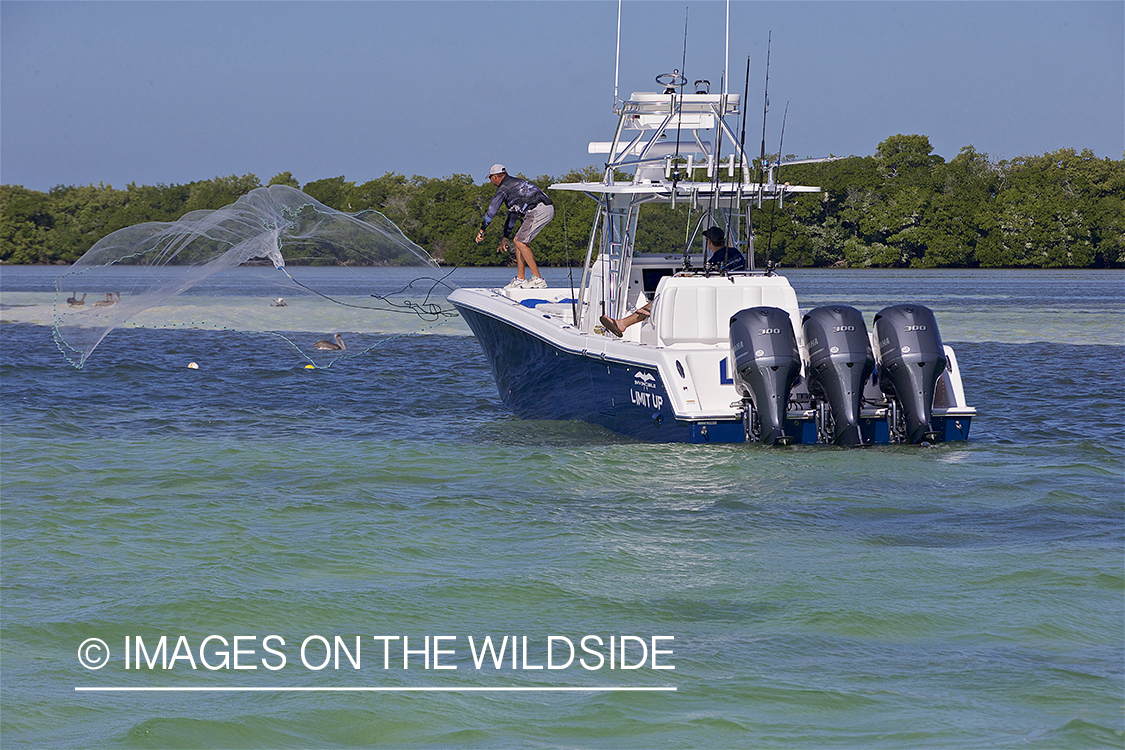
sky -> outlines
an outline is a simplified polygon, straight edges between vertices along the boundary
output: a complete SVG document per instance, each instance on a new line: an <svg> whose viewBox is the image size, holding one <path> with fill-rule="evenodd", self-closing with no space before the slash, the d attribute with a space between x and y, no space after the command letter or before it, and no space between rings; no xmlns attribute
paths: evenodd
<svg viewBox="0 0 1125 750"><path fill-rule="evenodd" d="M59 185L170 185L252 172L263 182L290 171L300 184L340 175L358 184L390 172L436 178L465 173L483 184L490 164L501 162L513 173L559 177L571 170L601 163L586 144L613 139L618 3L613 0L524 0L439 2L225 0L86 2L1 0L0 5L0 182L45 191ZM1052 2L803 0L730 2L729 59L726 63L725 1L629 0L622 4L618 94L656 90L655 76L683 67L689 81L706 78L718 92L728 65L729 92L742 94L750 68L746 125L748 152L760 151L767 45L771 34L766 150L778 151L784 115L784 152L798 156L869 155L891 134L926 134L938 155L949 160L968 144L997 161L1073 147L1117 160L1125 156L1125 3L1115 0Z"/></svg>

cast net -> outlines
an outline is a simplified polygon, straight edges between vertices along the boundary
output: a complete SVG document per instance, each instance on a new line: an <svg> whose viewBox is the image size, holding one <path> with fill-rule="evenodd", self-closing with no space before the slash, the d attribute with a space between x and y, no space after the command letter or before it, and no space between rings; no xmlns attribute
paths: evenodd
<svg viewBox="0 0 1125 750"><path fill-rule="evenodd" d="M192 328L267 333L280 336L308 358L308 352L333 349L311 343L312 333L340 346L336 333L408 333L456 314L430 300L443 275L434 259L381 214L373 211L346 213L327 207L294 187L278 185L256 189L224 208L190 212L174 222L148 222L127 227L105 236L55 281L53 336L62 354L79 369L114 329L123 326L150 328Z"/></svg>

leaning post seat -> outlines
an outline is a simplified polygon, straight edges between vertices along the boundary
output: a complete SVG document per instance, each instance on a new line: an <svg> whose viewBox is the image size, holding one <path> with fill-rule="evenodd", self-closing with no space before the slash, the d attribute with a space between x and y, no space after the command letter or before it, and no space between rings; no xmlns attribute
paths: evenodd
<svg viewBox="0 0 1125 750"><path fill-rule="evenodd" d="M789 312L791 320L799 311L795 293L784 277L744 276L734 275L729 277L713 276L675 276L662 279L657 288L652 316L658 345L666 346L685 345L729 345L729 320L735 313L748 308L762 306L778 307ZM799 343L803 344L803 333L798 325L793 327Z"/></svg>

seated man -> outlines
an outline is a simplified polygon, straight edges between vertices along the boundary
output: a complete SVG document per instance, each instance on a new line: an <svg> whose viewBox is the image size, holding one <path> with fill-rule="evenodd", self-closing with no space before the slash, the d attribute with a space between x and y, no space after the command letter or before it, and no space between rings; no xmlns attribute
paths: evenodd
<svg viewBox="0 0 1125 750"><path fill-rule="evenodd" d="M704 232L708 250L706 268L724 273L745 270L745 259L741 252L725 245L725 233L721 228L714 226ZM625 329L634 324L648 318L651 313L651 301L621 319L614 319L604 315L599 318L602 326L617 337L622 337Z"/></svg>
<svg viewBox="0 0 1125 750"><path fill-rule="evenodd" d="M745 270L745 259L741 252L734 248L725 246L725 233L721 228L714 226L704 232L708 248L708 257L706 263L706 269L720 271L724 273Z"/></svg>

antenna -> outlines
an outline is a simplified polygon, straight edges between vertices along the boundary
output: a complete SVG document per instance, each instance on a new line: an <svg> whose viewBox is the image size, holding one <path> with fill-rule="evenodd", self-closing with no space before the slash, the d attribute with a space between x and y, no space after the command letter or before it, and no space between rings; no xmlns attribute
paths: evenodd
<svg viewBox="0 0 1125 750"><path fill-rule="evenodd" d="M615 66L614 93L614 112L618 107L618 93L619 71L620 49L621 16L622 4L622 0L618 0L617 38ZM611 161L613 156L611 153Z"/></svg>
<svg viewBox="0 0 1125 750"><path fill-rule="evenodd" d="M730 0L727 0L726 7L725 49L724 66L723 73L724 83L722 92L724 96L728 93L726 81L728 80L729 56L729 37L730 15ZM724 111L726 105L724 98Z"/></svg>

